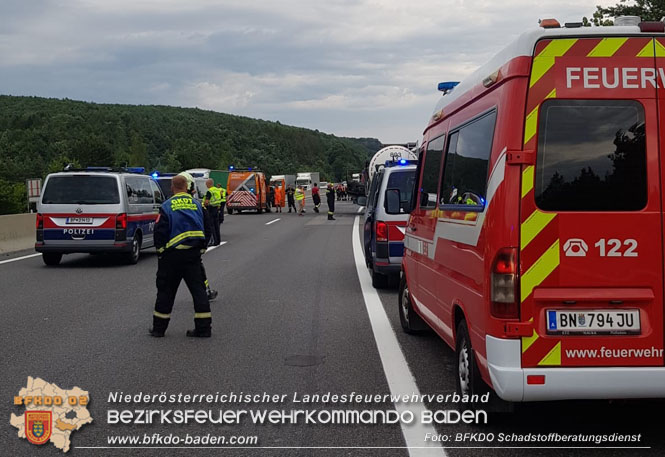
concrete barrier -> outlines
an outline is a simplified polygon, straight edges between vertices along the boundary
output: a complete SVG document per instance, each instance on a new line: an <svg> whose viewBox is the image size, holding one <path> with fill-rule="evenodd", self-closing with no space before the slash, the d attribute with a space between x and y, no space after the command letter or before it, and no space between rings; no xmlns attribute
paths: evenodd
<svg viewBox="0 0 665 457"><path fill-rule="evenodd" d="M0 215L0 253L4 253L28 249L34 247L36 234L35 233L35 227L36 213L25 213L27 214L5 215Z"/></svg>

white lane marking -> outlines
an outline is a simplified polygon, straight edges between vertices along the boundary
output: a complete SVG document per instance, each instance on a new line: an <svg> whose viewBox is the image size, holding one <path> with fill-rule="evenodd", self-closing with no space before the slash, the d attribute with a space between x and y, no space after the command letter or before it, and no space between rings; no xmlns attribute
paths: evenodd
<svg viewBox="0 0 665 457"><path fill-rule="evenodd" d="M376 290L372 287L369 273L366 267L359 232L359 215L354 219L352 238L354 257L359 281L378 350L390 390L391 395L420 395L420 391L410 370L392 327L383 307L381 300ZM410 456L432 455L447 456L444 450L437 442L425 441L425 435L438 436L438 433L433 426L424 424L420 421L423 412L427 410L426 406L421 402L404 404L406 403L394 403L398 413L408 410L412 412L416 418L413 424L401 424L402 431Z"/></svg>
<svg viewBox="0 0 665 457"><path fill-rule="evenodd" d="M282 219L280 218L276 218L278 219L275 219L264 224L266 225L270 225Z"/></svg>
<svg viewBox="0 0 665 457"><path fill-rule="evenodd" d="M211 252L211 251L220 247L227 243L227 241L221 241L219 245L215 246L208 247L206 251L206 253Z"/></svg>
<svg viewBox="0 0 665 457"><path fill-rule="evenodd" d="M40 253L35 253L37 254L33 254L15 258L10 259L2 261L0 261L0 264L3 264L21 260L34 257L39 256L42 254Z"/></svg>
<svg viewBox="0 0 665 457"><path fill-rule="evenodd" d="M364 209L364 206L360 206L358 209L357 213L361 213Z"/></svg>

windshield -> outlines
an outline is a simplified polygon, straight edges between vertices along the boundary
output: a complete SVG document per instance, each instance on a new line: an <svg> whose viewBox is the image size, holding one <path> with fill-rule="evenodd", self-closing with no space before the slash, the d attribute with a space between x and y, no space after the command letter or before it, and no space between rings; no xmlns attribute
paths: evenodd
<svg viewBox="0 0 665 457"><path fill-rule="evenodd" d="M160 178L155 182L157 182L164 195L164 196L167 200L169 198L173 195L171 189L171 182L172 178Z"/></svg>
<svg viewBox="0 0 665 457"><path fill-rule="evenodd" d="M245 191L250 190L255 191L256 183L256 179L254 174L250 175L250 177L245 173L240 174L229 175L228 186L229 190L243 190ZM236 189L243 183L243 189Z"/></svg>
<svg viewBox="0 0 665 457"><path fill-rule="evenodd" d="M81 175L73 175L69 176L54 176L48 179L42 199L42 204L116 204L120 203L120 198L118 190L117 178L113 176Z"/></svg>
<svg viewBox="0 0 665 457"><path fill-rule="evenodd" d="M196 190L197 188L198 199L202 200L204 199L207 192L208 192L208 188L206 184L205 185L206 179L202 178L196 178L195 180Z"/></svg>
<svg viewBox="0 0 665 457"><path fill-rule="evenodd" d="M415 170L404 170L406 171L392 172L389 177L386 189L400 189L400 200L402 203L406 202L410 202L415 184Z"/></svg>

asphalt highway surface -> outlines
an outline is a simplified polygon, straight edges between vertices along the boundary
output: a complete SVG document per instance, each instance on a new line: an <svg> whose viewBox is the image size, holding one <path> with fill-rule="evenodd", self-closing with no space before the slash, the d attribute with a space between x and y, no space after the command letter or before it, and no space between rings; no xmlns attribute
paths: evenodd
<svg viewBox="0 0 665 457"><path fill-rule="evenodd" d="M1 353L0 456L62 455L62 451L49 444L37 447L17 437L17 430L9 424L10 414L23 415L24 408L12 403L29 376L41 378L66 390L77 386L89 392L91 423L72 433L70 455L195 456L335 456L339 455L396 456L461 456L484 455L511 456L636 456L665 454L663 401L568 402L528 404L488 415L487 425L441 424L424 427L394 423L307 423L299 416L298 423L256 424L250 419L251 412L272 411L293 411L395 410L392 401L346 402L301 402L308 395L386 395L414 388L422 394L453 394L455 354L432 332L414 336L402 333L397 310L397 289L384 289L368 296L366 272L357 270L353 245L359 208L350 202L337 202L336 221L327 221L324 201L320 215L309 210L303 217L285 212L228 214L222 227L223 245L203 255L211 286L220 292L212 303L213 335L210 339L188 339L184 333L193 326L193 305L185 284L181 284L165 339L148 336L156 293L155 282L157 259L154 249L144 250L138 265L126 265L110 255L67 254L58 267L48 267L29 250L0 257ZM111 410L175 410L248 411L239 424L108 423ZM641 435L638 443L498 442L498 435L522 437L532 434L609 435ZM158 401L114 402L112 396L121 394L268 395L271 399L162 403ZM211 436L257 441L234 445L167 445L163 440L168 436ZM448 411L460 408L459 404L425 400L424 408ZM144 440L135 444L110 442L118 437L133 437ZM433 432L446 442L427 440L425 434ZM419 413L418 403L403 406ZM157 434L162 441L149 442Z"/></svg>

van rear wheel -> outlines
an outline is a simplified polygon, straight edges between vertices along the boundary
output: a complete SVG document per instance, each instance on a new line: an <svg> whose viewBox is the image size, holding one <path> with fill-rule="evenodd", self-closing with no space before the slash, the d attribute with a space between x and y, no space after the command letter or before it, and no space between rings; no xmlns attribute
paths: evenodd
<svg viewBox="0 0 665 457"><path fill-rule="evenodd" d="M373 266L371 269L370 267L370 272L372 281L372 285L374 288L381 289L386 288L388 284L388 277L385 275L378 273L374 271Z"/></svg>
<svg viewBox="0 0 665 457"><path fill-rule="evenodd" d="M126 262L131 265L138 263L140 256L141 244L141 239L140 235L136 234L132 240L131 251L126 254Z"/></svg>
<svg viewBox="0 0 665 457"><path fill-rule="evenodd" d="M455 371L457 392L462 396L481 395L487 391L487 387L481 377L478 368L468 331L466 321L462 320L459 324L457 329L456 348L456 356L457 362Z"/></svg>
<svg viewBox="0 0 665 457"><path fill-rule="evenodd" d="M55 266L59 264L62 258L63 253L45 253L47 252L43 253L42 254L43 263L49 266Z"/></svg>
<svg viewBox="0 0 665 457"><path fill-rule="evenodd" d="M428 328L427 324L422 319L413 308L408 286L408 285L404 276L400 280L398 300L400 320L401 326L405 333L410 334L420 333Z"/></svg>

